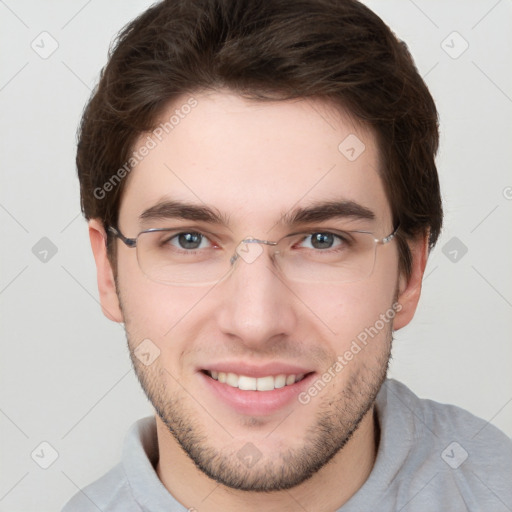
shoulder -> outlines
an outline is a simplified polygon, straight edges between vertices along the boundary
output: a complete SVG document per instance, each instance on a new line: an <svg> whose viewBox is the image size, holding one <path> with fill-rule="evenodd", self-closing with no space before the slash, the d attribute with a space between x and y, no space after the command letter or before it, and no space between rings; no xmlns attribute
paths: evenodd
<svg viewBox="0 0 512 512"><path fill-rule="evenodd" d="M75 494L65 505L61 512L96 512L99 510L106 512L140 512L141 510L134 499L132 495L129 483L124 472L122 464L118 464L104 475Z"/></svg>
<svg viewBox="0 0 512 512"><path fill-rule="evenodd" d="M386 379L377 399L377 406L381 405L385 409L389 409L389 414L398 415L402 419L403 423L414 426L414 431L419 435L431 434L433 438L437 437L444 438L451 435L455 436L459 441L463 441L476 450L483 446L488 454L490 449L499 447L500 452L507 451L512 455L512 440L504 433L488 421L478 417L466 410L454 405L441 403L428 399L419 398L405 385L393 379Z"/></svg>
<svg viewBox="0 0 512 512"><path fill-rule="evenodd" d="M62 512L85 512L102 510L104 512L139 512L143 510L172 510L180 506L160 481L155 470L155 465L159 457L158 443L155 418L151 416L139 420L132 425L125 438L123 446L121 462L102 477L78 492L65 506Z"/></svg>
<svg viewBox="0 0 512 512"><path fill-rule="evenodd" d="M460 500L471 510L484 504L491 510L501 510L504 504L512 508L512 440L492 424L459 407L419 398L402 383L389 379L384 384L377 398L376 405L382 431L381 440L385 441L386 453L393 449L400 453L401 463L391 486L397 493L408 499L415 495L415 501L431 507L433 503L454 503Z"/></svg>

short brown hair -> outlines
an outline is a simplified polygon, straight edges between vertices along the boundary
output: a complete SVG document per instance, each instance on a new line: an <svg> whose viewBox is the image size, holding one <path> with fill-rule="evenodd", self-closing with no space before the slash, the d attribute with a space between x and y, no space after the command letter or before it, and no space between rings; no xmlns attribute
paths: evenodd
<svg viewBox="0 0 512 512"><path fill-rule="evenodd" d="M396 225L400 224L399 237L400 269L410 276L411 256L406 240L421 235L428 235L430 249L435 245L442 226L442 206L435 157L438 146L438 118L435 104L406 47L377 15L355 0L165 0L150 8L126 26L118 35L98 84L84 112L78 135L77 166L80 183L82 211L87 219L99 218L105 226L116 225L125 179L100 198L97 192L127 162L139 135L153 129L166 106L175 98L201 90L226 88L246 98L258 100L282 100L307 97L325 99L347 110L357 119L371 127L378 140L382 165L382 179Z"/></svg>

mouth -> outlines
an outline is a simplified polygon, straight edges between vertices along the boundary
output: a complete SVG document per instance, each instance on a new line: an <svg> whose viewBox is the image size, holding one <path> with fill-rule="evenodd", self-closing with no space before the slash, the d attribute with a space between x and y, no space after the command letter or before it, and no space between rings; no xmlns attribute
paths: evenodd
<svg viewBox="0 0 512 512"><path fill-rule="evenodd" d="M279 365L273 365L257 368L240 365L240 373L235 372L236 365L220 365L215 368L205 369L198 371L205 393L209 398L210 403L214 403L234 413L262 417L281 412L285 409L302 407L298 399L299 394L309 387L314 380L316 373L303 368Z"/></svg>
<svg viewBox="0 0 512 512"><path fill-rule="evenodd" d="M246 391L260 391L265 392L290 386L303 380L310 373L292 374L286 374L270 375L259 377L253 377L245 375L237 374L230 372L203 370L204 374L221 383L231 387Z"/></svg>

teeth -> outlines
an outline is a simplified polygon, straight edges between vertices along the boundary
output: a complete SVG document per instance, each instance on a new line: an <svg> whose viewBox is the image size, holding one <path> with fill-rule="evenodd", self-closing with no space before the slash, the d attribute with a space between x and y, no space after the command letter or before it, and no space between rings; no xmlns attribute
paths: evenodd
<svg viewBox="0 0 512 512"><path fill-rule="evenodd" d="M256 389L259 391L266 391L273 390L275 387L275 378L271 376L267 376L269 377L265 377L254 379L256 382ZM240 385L240 382L239 385L240 389L242 389ZM242 377L239 379L242 380Z"/></svg>
<svg viewBox="0 0 512 512"><path fill-rule="evenodd" d="M212 371L208 373L212 378L228 385L243 390L269 391L290 385L300 381L304 378L305 374L294 374L288 375L282 374L275 376L268 376L257 378L231 373Z"/></svg>
<svg viewBox="0 0 512 512"><path fill-rule="evenodd" d="M239 376L238 379L238 385L237 387L242 390L257 390L257 381L258 379L245 376Z"/></svg>
<svg viewBox="0 0 512 512"><path fill-rule="evenodd" d="M286 384L286 376L284 375L279 375L274 378L274 387L277 388L281 388L285 386Z"/></svg>
<svg viewBox="0 0 512 512"><path fill-rule="evenodd" d="M226 378L226 384L227 384L233 387L238 387L238 380L239 380L237 375L233 373L227 373Z"/></svg>

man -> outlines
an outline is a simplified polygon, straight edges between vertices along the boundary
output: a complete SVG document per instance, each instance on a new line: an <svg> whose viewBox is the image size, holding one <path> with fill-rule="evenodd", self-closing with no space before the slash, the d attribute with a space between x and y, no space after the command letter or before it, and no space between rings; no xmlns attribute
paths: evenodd
<svg viewBox="0 0 512 512"><path fill-rule="evenodd" d="M443 212L434 157L438 147L437 109L406 48L377 16L354 0L261 1L191 0L165 1L150 8L123 30L82 119L77 157L82 202L95 258L102 309L110 320L124 323L134 369L157 414L139 421L127 435L120 464L75 496L63 511L254 511L471 510L504 511L512 509L512 442L496 428L458 408L420 399L402 384L386 379L393 332L410 323L418 303L426 260L440 233Z"/></svg>

